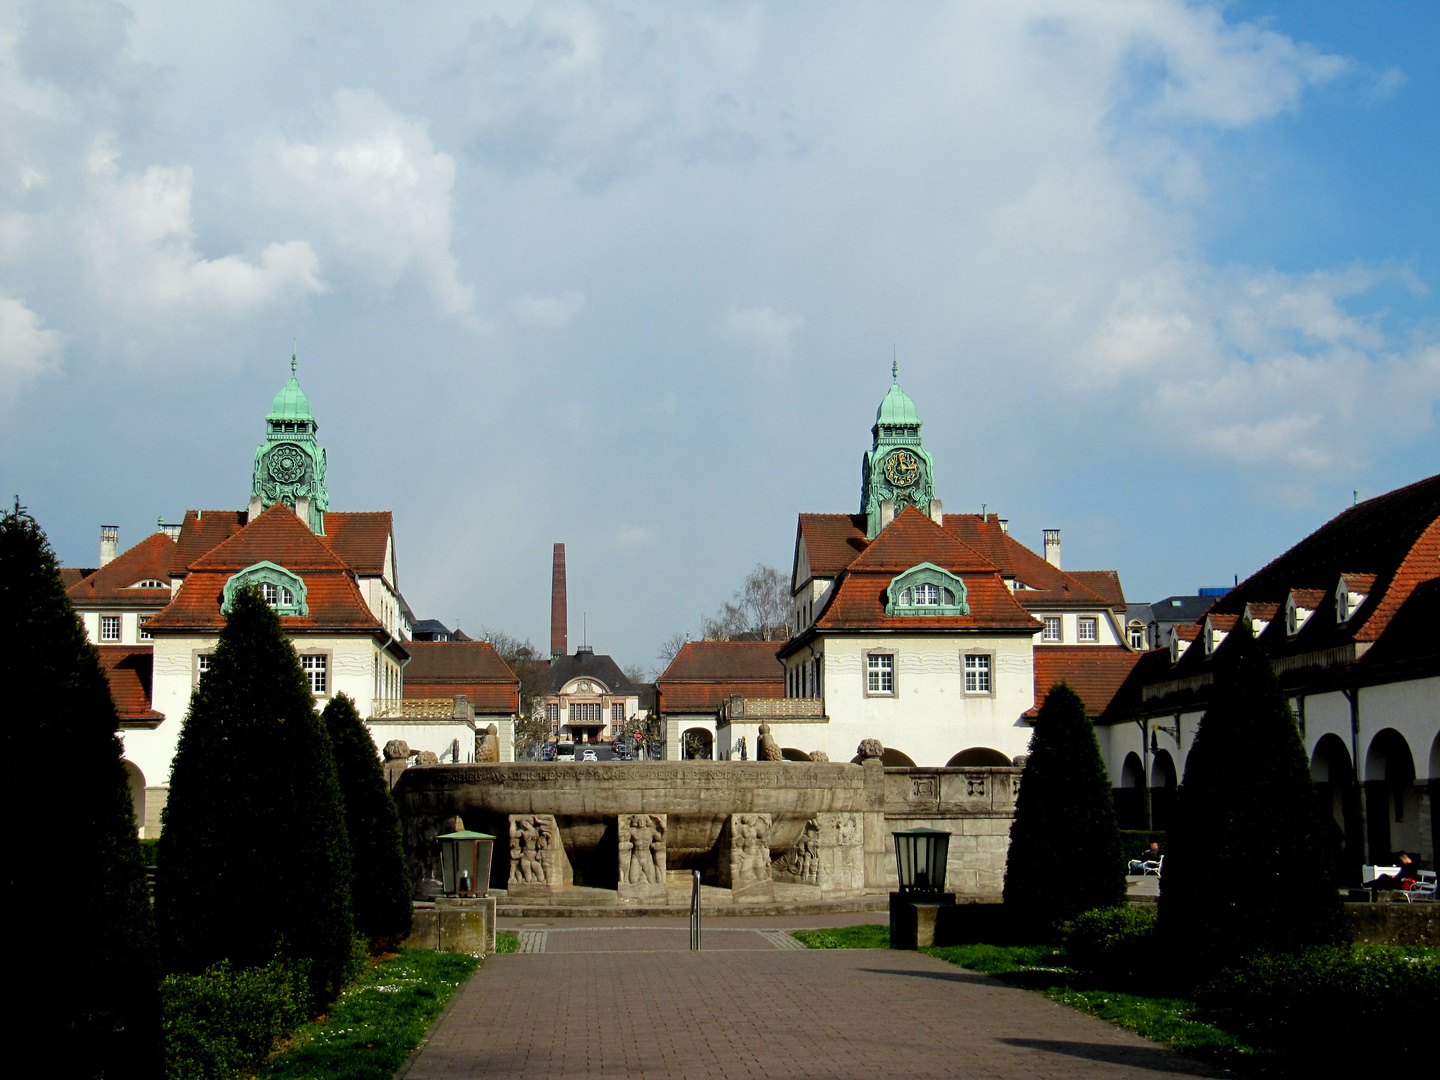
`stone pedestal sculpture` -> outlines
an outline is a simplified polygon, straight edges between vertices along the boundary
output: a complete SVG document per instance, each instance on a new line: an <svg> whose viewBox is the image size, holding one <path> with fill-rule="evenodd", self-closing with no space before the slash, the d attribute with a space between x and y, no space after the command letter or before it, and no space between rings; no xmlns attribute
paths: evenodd
<svg viewBox="0 0 1440 1080"><path fill-rule="evenodd" d="M406 768L410 752L407 742L396 739L386 742L383 751L383 769L386 782L388 787L393 789Z"/></svg>
<svg viewBox="0 0 1440 1080"><path fill-rule="evenodd" d="M499 763L501 759L499 737L497 724L491 723L477 738L476 742L475 759L476 763Z"/></svg>
<svg viewBox="0 0 1440 1080"><path fill-rule="evenodd" d="M772 817L767 813L730 814L721 832L718 853L718 877L720 886L730 888L735 902L774 902L774 893L769 846Z"/></svg>
<svg viewBox="0 0 1440 1080"><path fill-rule="evenodd" d="M620 814L617 819L618 855L618 896L621 901L657 901L662 904L667 901L665 837L668 817L663 814Z"/></svg>
<svg viewBox="0 0 1440 1080"><path fill-rule="evenodd" d="M759 727L759 733L757 741L757 760L768 761L783 761L784 759L781 747L772 734L769 724L762 723Z"/></svg>
<svg viewBox="0 0 1440 1080"><path fill-rule="evenodd" d="M546 814L510 815L510 874L507 886L508 897L548 899L557 890L573 886L573 871L564 850L555 816Z"/></svg>
<svg viewBox="0 0 1440 1080"><path fill-rule="evenodd" d="M820 826L814 818L806 822L803 832L793 848L783 853L772 861L771 870L772 879L780 882L819 886L820 868Z"/></svg>

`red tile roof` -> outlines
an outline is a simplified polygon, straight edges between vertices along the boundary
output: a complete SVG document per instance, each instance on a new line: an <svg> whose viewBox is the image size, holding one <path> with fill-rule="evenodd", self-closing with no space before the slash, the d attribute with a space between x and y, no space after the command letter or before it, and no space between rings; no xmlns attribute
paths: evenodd
<svg viewBox="0 0 1440 1080"><path fill-rule="evenodd" d="M1061 571L1013 537L1003 531L995 517L970 514L946 514L943 519L945 528L966 543L987 555L1005 576L1014 578L1029 588L1016 591L1016 597L1027 609L1065 605L1123 607L1125 603L1116 571Z"/></svg>
<svg viewBox="0 0 1440 1080"><path fill-rule="evenodd" d="M662 712L714 712L732 695L751 697L783 697L785 693L784 668L777 655L779 642L687 642L657 681L657 709Z"/></svg>
<svg viewBox="0 0 1440 1080"><path fill-rule="evenodd" d="M393 531L392 514L388 511L375 512L338 512L326 514L324 520L325 535L318 538L359 575L369 577L382 576L386 568L386 555Z"/></svg>
<svg viewBox="0 0 1440 1080"><path fill-rule="evenodd" d="M245 526L248 520L248 513L244 511L204 511L186 510L171 565L171 575L177 576L183 575L192 563Z"/></svg>
<svg viewBox="0 0 1440 1080"><path fill-rule="evenodd" d="M176 543L160 531L135 545L103 567L70 586L66 591L75 607L83 609L89 606L131 604L162 606L170 601L170 567L176 548ZM136 589L131 587L137 582L151 579L165 582L165 588Z"/></svg>
<svg viewBox="0 0 1440 1080"><path fill-rule="evenodd" d="M349 568L324 545L283 503L275 503L257 518L190 564L189 574L171 603L148 622L148 630L218 629L225 624L220 609L224 584L234 573L262 561L271 561L300 576L306 585L307 616L282 616L282 625L287 631L324 630L362 630L383 634L384 629L365 604Z"/></svg>
<svg viewBox="0 0 1440 1080"><path fill-rule="evenodd" d="M1366 603L1358 614L1369 608L1369 613L1355 631L1355 640L1363 642L1374 642L1381 638L1400 609L1417 588L1440 577L1440 513L1419 536L1386 583L1377 600L1377 589L1371 589Z"/></svg>
<svg viewBox="0 0 1440 1080"><path fill-rule="evenodd" d="M907 508L850 564L814 625L821 630L854 629L884 629L917 632L996 629L1032 633L1042 626L1026 612L1006 586L994 564L914 508ZM961 577L966 585L969 616L892 616L885 613L887 585L895 575L926 561Z"/></svg>
<svg viewBox="0 0 1440 1080"><path fill-rule="evenodd" d="M836 577L867 546L866 533L866 517L861 515L817 514L801 513L797 528L797 548L802 537L805 543L811 574L817 577Z"/></svg>
<svg viewBox="0 0 1440 1080"><path fill-rule="evenodd" d="M148 646L100 645L97 649L101 663L107 677L119 720L124 721L162 720L164 715L151 709L151 695L153 660L152 648Z"/></svg>
<svg viewBox="0 0 1440 1080"><path fill-rule="evenodd" d="M1111 608L1124 608L1126 604L1118 572L1110 570L1076 571L1066 572L1068 577L1102 598Z"/></svg>
<svg viewBox="0 0 1440 1080"><path fill-rule="evenodd" d="M60 567L59 569L64 587L68 589L86 577L96 572L96 568L80 568Z"/></svg>
<svg viewBox="0 0 1440 1080"><path fill-rule="evenodd" d="M412 657L405 669L404 697L408 699L450 698L464 693L478 713L513 713L517 710L520 679L489 642L450 642L406 642L405 647Z"/></svg>
<svg viewBox="0 0 1440 1080"><path fill-rule="evenodd" d="M1089 716L1096 717L1104 712L1143 654L1119 647L1101 646L1037 646L1034 650L1035 706L1024 715L1035 716L1051 688L1063 681L1082 698Z"/></svg>

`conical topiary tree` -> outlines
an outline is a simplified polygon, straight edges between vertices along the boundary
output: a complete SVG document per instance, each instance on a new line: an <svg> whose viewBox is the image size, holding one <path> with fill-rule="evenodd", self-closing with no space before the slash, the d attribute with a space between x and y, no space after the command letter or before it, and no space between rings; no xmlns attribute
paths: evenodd
<svg viewBox="0 0 1440 1080"><path fill-rule="evenodd" d="M1125 867L1109 781L1092 727L1080 697L1064 682L1050 689L1037 717L1016 802L1005 875L1004 901L1013 933L1047 936L1060 924L1087 910L1124 903L1126 894Z"/></svg>
<svg viewBox="0 0 1440 1080"><path fill-rule="evenodd" d="M1202 976L1243 955L1346 942L1350 937L1337 891L1333 886L1325 822L1314 796L1307 760L1289 704L1262 648L1243 623L1234 627L1217 656L1212 696L1188 756L1168 841L1161 887L1159 930L1168 950L1190 975Z"/></svg>
<svg viewBox="0 0 1440 1080"><path fill-rule="evenodd" d="M33 902L32 915L57 904L68 913L63 931L46 934L19 922L10 936L10 961L19 991L13 1027L43 1051L46 1072L63 1077L150 1077L159 1074L160 1042L157 963L154 928L114 708L107 679L67 597L50 546L37 523L18 505L0 518L0 663L4 664L6 757L11 763L10 804L22 810L34 832L6 861L6 891L12 918L24 919L24 908Z"/></svg>
<svg viewBox="0 0 1440 1080"><path fill-rule="evenodd" d="M393 947L410 932L412 916L412 888L403 850L398 811L389 790L373 742L350 698L340 693L326 707L321 717L332 746L343 802L352 858L351 892L356 932L365 936L374 948Z"/></svg>
<svg viewBox="0 0 1440 1080"><path fill-rule="evenodd" d="M263 966L278 955L310 963L311 990L320 1004L339 991L349 959L353 930L349 889L350 855L333 755L295 651L257 589L239 590L207 671L193 694L172 767L170 792L162 830L157 913L169 970L197 971L223 958L240 967Z"/></svg>

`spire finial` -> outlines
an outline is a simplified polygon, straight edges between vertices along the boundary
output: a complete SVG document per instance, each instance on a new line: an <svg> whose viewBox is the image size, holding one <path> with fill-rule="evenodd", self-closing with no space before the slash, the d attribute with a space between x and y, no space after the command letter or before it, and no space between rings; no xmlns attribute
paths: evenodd
<svg viewBox="0 0 1440 1080"><path fill-rule="evenodd" d="M295 378L297 367L297 352L294 341L292 343L292 355L291 364L292 378Z"/></svg>
<svg viewBox="0 0 1440 1080"><path fill-rule="evenodd" d="M892 355L892 382L898 382L898 355Z"/></svg>

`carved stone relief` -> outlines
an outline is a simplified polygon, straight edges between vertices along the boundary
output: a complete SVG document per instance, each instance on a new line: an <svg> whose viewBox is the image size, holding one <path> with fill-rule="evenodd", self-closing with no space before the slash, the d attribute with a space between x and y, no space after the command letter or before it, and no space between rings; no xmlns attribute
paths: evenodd
<svg viewBox="0 0 1440 1080"><path fill-rule="evenodd" d="M563 847L559 830L553 815L510 815L510 875L507 888L510 895L523 896L547 895L553 890L573 885L573 872Z"/></svg>
<svg viewBox="0 0 1440 1080"><path fill-rule="evenodd" d="M665 837L668 817L663 814L621 814L617 819L618 855L618 894L621 899L664 899L666 895L666 856Z"/></svg>
<svg viewBox="0 0 1440 1080"><path fill-rule="evenodd" d="M814 818L806 823L803 833L793 848L772 861L771 874L774 880L785 882L818 886L820 862L820 826Z"/></svg>
<svg viewBox="0 0 1440 1080"><path fill-rule="evenodd" d="M769 846L771 819L769 813L730 814L722 833L718 855L719 884L730 889L735 900L773 900L774 895Z"/></svg>

